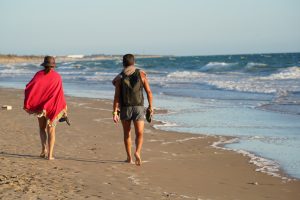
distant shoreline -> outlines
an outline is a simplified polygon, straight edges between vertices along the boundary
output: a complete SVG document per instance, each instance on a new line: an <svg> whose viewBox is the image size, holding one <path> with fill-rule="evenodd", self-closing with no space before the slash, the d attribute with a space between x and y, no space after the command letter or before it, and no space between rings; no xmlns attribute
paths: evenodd
<svg viewBox="0 0 300 200"><path fill-rule="evenodd" d="M2 55L4 54L0 55L0 64L4 64L25 63L40 63L43 61L44 57L43 55L13 55L7 54L9 55ZM120 59L123 57L120 55L69 55L65 56L55 56L57 62L68 61L76 61L95 60L105 60ZM164 56L154 55L136 55L136 58L157 58L162 57Z"/></svg>
<svg viewBox="0 0 300 200"><path fill-rule="evenodd" d="M45 55L26 55L6 54L0 54L0 64L4 64L25 63L38 63L42 62ZM79 61L96 60L106 60L121 59L122 55L93 54L94 55L71 55L55 56L57 62ZM180 55L182 56L176 55L149 55L135 54L136 59L137 58L150 58L173 57L192 57L197 56L201 57L220 56L241 56L254 55L258 55L285 54L299 54L300 52L285 52L283 53L252 53L230 54L218 54L214 55L210 54L206 55Z"/></svg>

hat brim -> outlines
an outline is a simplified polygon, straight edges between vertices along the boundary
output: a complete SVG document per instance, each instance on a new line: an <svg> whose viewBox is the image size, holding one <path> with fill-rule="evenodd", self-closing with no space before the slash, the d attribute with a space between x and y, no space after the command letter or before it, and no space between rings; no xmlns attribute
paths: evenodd
<svg viewBox="0 0 300 200"><path fill-rule="evenodd" d="M43 63L39 66L50 67L55 67L56 65L57 64L44 63Z"/></svg>

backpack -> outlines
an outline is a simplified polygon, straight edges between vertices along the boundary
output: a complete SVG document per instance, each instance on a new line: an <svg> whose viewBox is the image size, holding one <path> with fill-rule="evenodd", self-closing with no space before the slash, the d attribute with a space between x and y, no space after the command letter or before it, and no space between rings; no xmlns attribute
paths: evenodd
<svg viewBox="0 0 300 200"><path fill-rule="evenodd" d="M139 69L136 69L134 73L132 75L128 76L125 75L123 71L121 74L121 95L120 102L121 106L142 106L144 105L143 88L143 84Z"/></svg>

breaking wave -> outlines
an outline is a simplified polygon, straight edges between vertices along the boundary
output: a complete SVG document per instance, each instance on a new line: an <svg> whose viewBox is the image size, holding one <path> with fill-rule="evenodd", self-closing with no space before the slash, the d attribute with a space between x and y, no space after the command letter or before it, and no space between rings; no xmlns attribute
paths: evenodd
<svg viewBox="0 0 300 200"><path fill-rule="evenodd" d="M200 71L209 72L218 72L229 71L238 66L238 63L234 63L218 62L210 62L204 66L200 68Z"/></svg>
<svg viewBox="0 0 300 200"><path fill-rule="evenodd" d="M184 71L176 71L171 73L170 73L166 76L169 78L181 78L179 79L185 78L189 79L190 78L198 78L207 76L207 74L205 73L200 72Z"/></svg>
<svg viewBox="0 0 300 200"><path fill-rule="evenodd" d="M284 69L281 70L277 73L272 74L266 77L262 77L259 79L264 80L278 80L295 79L300 79L300 67L296 66L292 67L291 67Z"/></svg>
<svg viewBox="0 0 300 200"><path fill-rule="evenodd" d="M267 64L261 63L250 62L243 68L247 71L251 71L249 72L253 71L257 71L258 70L267 68L268 66Z"/></svg>

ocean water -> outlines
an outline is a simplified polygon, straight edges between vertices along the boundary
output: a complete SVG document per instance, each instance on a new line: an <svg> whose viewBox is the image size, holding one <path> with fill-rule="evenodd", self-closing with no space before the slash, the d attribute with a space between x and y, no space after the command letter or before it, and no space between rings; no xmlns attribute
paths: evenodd
<svg viewBox="0 0 300 200"><path fill-rule="evenodd" d="M168 109L168 114L155 115L155 119L165 123L156 127L161 129L181 132L202 133L210 135L233 136L237 138L233 143L227 143L225 147L249 155L263 157L259 159L250 159L260 167L259 171L268 171L275 175L279 167L292 177L300 178L300 53L291 53L287 54L263 54L241 55L207 56L149 58L137 59L137 66L147 72L154 96L154 104L156 108ZM122 69L121 60L85 61L79 61L58 63L57 71L62 75L66 94L76 96L112 99L114 91L111 81ZM26 84L41 67L37 64L16 64L0 65L0 87L24 88Z"/></svg>

